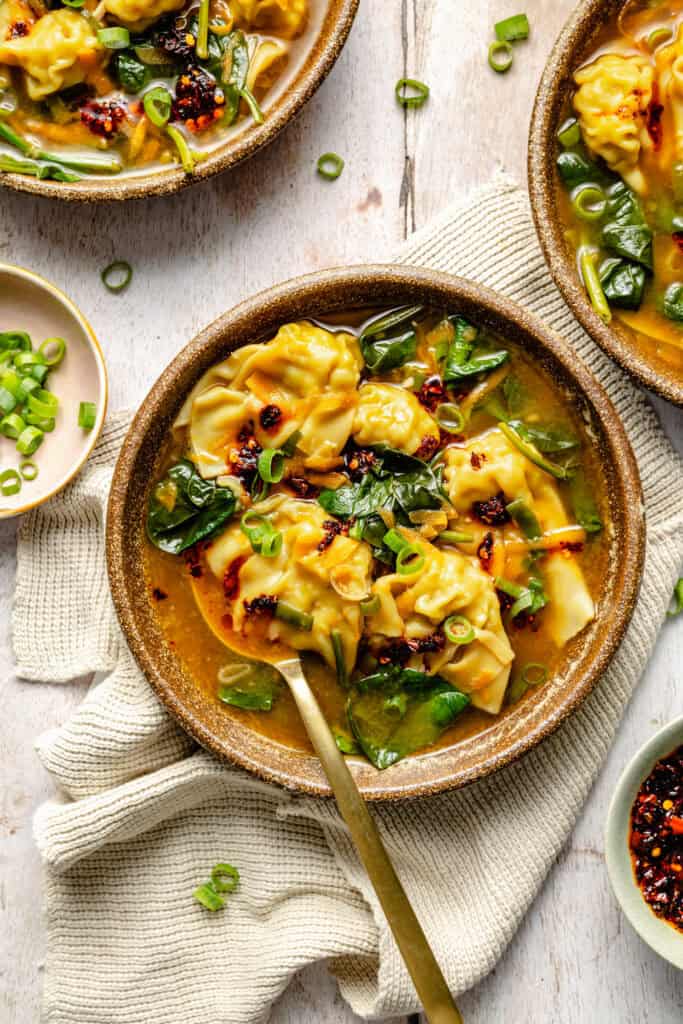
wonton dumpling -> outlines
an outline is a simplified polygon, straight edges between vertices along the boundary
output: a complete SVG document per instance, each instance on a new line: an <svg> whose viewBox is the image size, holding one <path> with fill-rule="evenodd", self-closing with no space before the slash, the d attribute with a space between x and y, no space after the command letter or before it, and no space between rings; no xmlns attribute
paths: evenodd
<svg viewBox="0 0 683 1024"><path fill-rule="evenodd" d="M236 19L249 27L269 31L287 38L292 38L302 33L306 23L308 12L308 0L232 0L231 7Z"/></svg>
<svg viewBox="0 0 683 1024"><path fill-rule="evenodd" d="M656 55L656 61L659 75L660 101L671 113L674 131L673 146L673 154L665 150L660 156L669 163L673 160L679 161L683 160L683 26L681 26L676 41L660 50Z"/></svg>
<svg viewBox="0 0 683 1024"><path fill-rule="evenodd" d="M227 457L230 447L235 445L241 428L255 415L260 405L252 396L217 385L196 398L192 407L189 436L193 459L200 474L205 478L213 478L228 472Z"/></svg>
<svg viewBox="0 0 683 1024"><path fill-rule="evenodd" d="M645 127L645 116L652 96L653 68L643 56L614 54L610 53L602 56L587 66L578 70L574 76L578 89L573 98L574 107L579 116L583 138L590 149L605 160L609 167L618 174L636 191L642 194L646 191L645 179L638 165L641 146L650 147L651 143Z"/></svg>
<svg viewBox="0 0 683 1024"><path fill-rule="evenodd" d="M358 393L353 391L336 394L326 395L316 401L311 411L302 424L300 437L297 443L298 448L306 454L305 466L310 469L325 471L332 468L340 462L339 457L350 435L358 405Z"/></svg>
<svg viewBox="0 0 683 1024"><path fill-rule="evenodd" d="M384 444L408 454L415 453L426 438L439 439L440 433L437 423L420 403L415 395L405 389L386 384L367 383L359 389L359 403L353 423L353 436L359 446Z"/></svg>
<svg viewBox="0 0 683 1024"><path fill-rule="evenodd" d="M101 50L96 34L88 21L82 14L66 9L59 9L46 14L37 21L29 33L0 43L0 62L22 68L25 72L27 92L31 99L39 100L59 90L81 83L92 68Z"/></svg>
<svg viewBox="0 0 683 1024"><path fill-rule="evenodd" d="M185 0L104 0L104 8L117 21L136 31L142 31L165 14L180 9L185 6Z"/></svg>
<svg viewBox="0 0 683 1024"><path fill-rule="evenodd" d="M339 534L322 552L318 546L325 536L323 525L327 517L322 508L307 502L276 496L255 506L258 512L270 516L274 527L283 534L283 546L275 558L264 558L254 552L237 522L210 544L206 557L210 569L221 580L236 558L246 558L238 573L239 588L237 597L232 604L233 629L248 633L251 620L243 604L263 595L273 596L314 617L311 632L302 631L274 618L267 625L267 638L279 641L297 650L317 651L331 667L335 664L331 638L331 630L340 631L348 670L354 666L363 622L358 602L370 592L372 552L367 544Z"/></svg>
<svg viewBox="0 0 683 1024"><path fill-rule="evenodd" d="M421 548L425 557L424 569L414 575L390 574L379 577L372 586L380 601L379 611L368 620L371 632L387 636L422 637L432 633L452 614L463 614L475 629L475 640L465 647L449 644L440 652L428 655L427 671L441 675L460 689L470 694L474 705L496 715L500 711L514 655L501 621L499 605L492 579L481 567L477 559L456 550L441 550L411 531L400 531Z"/></svg>
<svg viewBox="0 0 683 1024"><path fill-rule="evenodd" d="M459 512L468 512L473 502L484 500L502 491L508 502L520 497L533 509L544 532L567 526L568 519L553 477L535 465L513 446L499 429L495 428L466 445L447 449L446 455L445 484L452 504ZM577 561L570 551L551 551L543 558L542 575L549 602L543 613L549 634L558 647L562 647L595 617L594 605ZM486 457L477 461L479 469L472 465L471 456L473 452Z"/></svg>

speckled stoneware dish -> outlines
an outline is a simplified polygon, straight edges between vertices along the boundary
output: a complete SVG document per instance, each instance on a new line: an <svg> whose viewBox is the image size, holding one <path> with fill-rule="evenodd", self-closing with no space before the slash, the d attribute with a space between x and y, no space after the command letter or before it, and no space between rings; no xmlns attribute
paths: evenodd
<svg viewBox="0 0 683 1024"><path fill-rule="evenodd" d="M645 355L636 343L633 331L614 317L607 326L593 310L578 273L575 254L565 242L556 199L559 181L555 165L558 149L556 134L566 114L565 103L573 88L573 73L593 49L595 37L604 25L624 6L625 0L583 0L577 7L562 31L549 57L538 89L531 121L528 157L529 192L536 228L552 277L578 320L597 343L640 383L673 403L683 406L683 378L666 362L654 352Z"/></svg>
<svg viewBox="0 0 683 1024"><path fill-rule="evenodd" d="M259 125L247 118L232 130L228 138L197 165L195 173L188 175L178 166L163 168L159 167L147 173L85 178L78 183L63 183L16 174L0 174L0 183L17 190L70 201L99 202L172 194L223 171L245 160L273 140L283 127L294 118L326 78L340 54L351 28L360 0L325 0L327 7L319 32L313 39L309 51L296 72L288 78L286 88L264 104L265 121Z"/></svg>
<svg viewBox="0 0 683 1024"><path fill-rule="evenodd" d="M141 406L125 442L114 474L107 519L107 556L112 593L121 624L135 657L163 703L193 737L214 753L239 764L263 778L309 793L329 796L330 790L315 756L293 751L253 732L228 715L194 683L165 642L144 583L143 553L145 512L163 441L189 390L207 369L241 345L271 338L283 323L303 317L322 317L354 308L419 303L450 309L520 345L545 367L585 419L601 452L612 523L610 569L597 600L597 620L569 646L560 671L544 687L495 719L487 730L445 749L407 758L381 773L365 760L351 758L351 766L361 791L369 799L394 799L424 795L464 785L514 761L555 730L587 696L613 656L629 620L639 588L644 550L642 495L637 467L623 428L606 394L559 336L526 311L480 285L425 270L395 266L372 266L324 271L283 284L248 300L210 325L183 350L160 377Z"/></svg>
<svg viewBox="0 0 683 1024"><path fill-rule="evenodd" d="M31 458L38 468L36 480L24 482L18 494L0 497L0 518L15 516L42 503L66 486L80 470L96 443L106 415L107 399L107 379L104 358L98 342L87 320L67 296L53 285L29 270L0 263L0 332L15 330L29 332L35 347L48 338L57 336L64 339L67 346L64 359L48 376L48 387L58 396L60 404L53 433L46 434L42 444ZM0 435L0 470L17 469L23 460L17 451L15 441ZM77 424L80 401L94 402L97 408L96 420L92 429L86 432Z"/></svg>
<svg viewBox="0 0 683 1024"><path fill-rule="evenodd" d="M679 717L657 732L635 755L622 774L611 802L606 826L605 849L608 872L613 891L631 925L653 950L679 968L683 970L683 934L655 915L643 898L635 878L629 846L631 808L642 783L648 777L657 761L669 754L683 743L683 717Z"/></svg>

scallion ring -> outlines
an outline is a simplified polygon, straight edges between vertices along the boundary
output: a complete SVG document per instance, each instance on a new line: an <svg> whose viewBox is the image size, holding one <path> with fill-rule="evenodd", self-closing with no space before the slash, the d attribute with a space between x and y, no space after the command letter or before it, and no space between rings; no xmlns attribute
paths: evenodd
<svg viewBox="0 0 683 1024"><path fill-rule="evenodd" d="M410 546L410 542L405 539L398 531L392 528L383 535L383 544L396 554L400 553L405 548Z"/></svg>
<svg viewBox="0 0 683 1024"><path fill-rule="evenodd" d="M498 73L506 73L512 65L513 61L513 51L510 43L503 40L495 40L490 44L488 52L488 63L493 70Z"/></svg>
<svg viewBox="0 0 683 1024"><path fill-rule="evenodd" d="M20 454L27 456L33 455L42 443L44 439L44 432L38 428L33 426L27 426L19 436L16 443L16 447Z"/></svg>
<svg viewBox="0 0 683 1024"><path fill-rule="evenodd" d="M213 868L211 874L211 882L216 892L223 893L230 893L234 891L239 883L240 877L238 869L231 865L226 863L218 863Z"/></svg>
<svg viewBox="0 0 683 1024"><path fill-rule="evenodd" d="M16 354L13 361L16 368L23 370L30 370L37 365L45 365L44 357L39 352L29 351L22 351Z"/></svg>
<svg viewBox="0 0 683 1024"><path fill-rule="evenodd" d="M364 617L368 617L377 613L380 608L380 598L376 594L360 602L359 608Z"/></svg>
<svg viewBox="0 0 683 1024"><path fill-rule="evenodd" d="M97 409L96 404L92 402L83 401L79 403L78 422L78 426L87 431L91 430L95 424L97 416Z"/></svg>
<svg viewBox="0 0 683 1024"><path fill-rule="evenodd" d="M52 432L55 428L56 421L54 416L45 417L29 412L23 414L26 424L36 427L45 433Z"/></svg>
<svg viewBox="0 0 683 1024"><path fill-rule="evenodd" d="M194 898L208 910L213 911L217 911L223 908L225 904L224 900L216 891L212 883L205 883L194 890L193 894Z"/></svg>
<svg viewBox="0 0 683 1024"><path fill-rule="evenodd" d="M465 418L459 407L454 403L447 402L439 405L436 410L435 418L440 427L450 434L457 434L461 433L465 426Z"/></svg>
<svg viewBox="0 0 683 1024"><path fill-rule="evenodd" d="M520 675L522 680L527 686L539 686L546 682L548 677L548 667L542 663L532 663L525 664Z"/></svg>
<svg viewBox="0 0 683 1024"><path fill-rule="evenodd" d="M38 352L42 357L45 364L51 368L59 365L64 357L66 350L66 342L61 337L52 337L45 340L39 347Z"/></svg>
<svg viewBox="0 0 683 1024"><path fill-rule="evenodd" d="M143 100L143 106L146 115L155 127L162 128L166 126L170 118L172 110L172 97L170 92L163 86L155 86L147 91L144 95Z"/></svg>
<svg viewBox="0 0 683 1024"><path fill-rule="evenodd" d="M443 632L449 642L458 645L466 645L472 642L475 637L474 629L468 619L462 615L452 615L443 623Z"/></svg>
<svg viewBox="0 0 683 1024"><path fill-rule="evenodd" d="M280 482L284 476L285 466L285 453L280 449L266 448L259 455L257 463L257 471L262 480L269 484Z"/></svg>
<svg viewBox="0 0 683 1024"><path fill-rule="evenodd" d="M113 50L126 49L130 44L130 34L129 30L120 26L102 28L97 31L97 37L99 42L107 49Z"/></svg>
<svg viewBox="0 0 683 1024"><path fill-rule="evenodd" d="M46 390L41 388L29 394L26 403L28 410L35 415L46 418L54 417L57 411L59 405L59 401L56 395Z"/></svg>
<svg viewBox="0 0 683 1024"><path fill-rule="evenodd" d="M240 528L250 541L252 548L256 553L260 553L262 543L265 537L275 532L271 522L268 518L252 509L249 509L242 517L240 523Z"/></svg>
<svg viewBox="0 0 683 1024"><path fill-rule="evenodd" d="M525 13L514 15L495 23L494 29L497 39L501 41L505 41L509 43L527 39L529 35L530 29L528 18Z"/></svg>
<svg viewBox="0 0 683 1024"><path fill-rule="evenodd" d="M117 293L125 289L129 284L133 275L133 270L131 264L124 260L115 260L102 270L101 275L102 282L109 291Z"/></svg>
<svg viewBox="0 0 683 1024"><path fill-rule="evenodd" d="M14 495L20 492L22 484L21 478L18 472L13 469L8 469L0 473L0 494L5 497Z"/></svg>
<svg viewBox="0 0 683 1024"><path fill-rule="evenodd" d="M262 539L260 545L260 553L262 557L267 558L277 557L282 548L283 542L283 536L281 532L272 529L271 532L266 533Z"/></svg>
<svg viewBox="0 0 683 1024"><path fill-rule="evenodd" d="M421 571L425 564L425 556L421 548L416 545L408 544L398 552L396 560L396 570L399 575L412 575Z"/></svg>
<svg viewBox="0 0 683 1024"><path fill-rule="evenodd" d="M579 187L574 193L571 201L572 209L579 218L588 222L599 221L605 213L607 202L607 198L603 190L596 185L586 184Z"/></svg>
<svg viewBox="0 0 683 1024"><path fill-rule="evenodd" d="M85 0L62 0L63 5L75 9L79 9L83 7L85 3Z"/></svg>
<svg viewBox="0 0 683 1024"><path fill-rule="evenodd" d="M24 480L28 482L35 480L38 475L39 469L35 462L31 460L23 460L19 466L19 471Z"/></svg>
<svg viewBox="0 0 683 1024"><path fill-rule="evenodd" d="M573 148L579 144L581 140L581 132L579 123L576 118L568 118L562 125L557 133L558 140L565 149Z"/></svg>
<svg viewBox="0 0 683 1024"><path fill-rule="evenodd" d="M336 180L341 174L345 165L344 159L336 153L332 152L327 152L320 156L316 166L318 174L322 177L328 180Z"/></svg>
<svg viewBox="0 0 683 1024"><path fill-rule="evenodd" d="M26 424L25 420L18 413L9 413L0 420L0 433L7 438L14 440L18 438L25 428Z"/></svg>
<svg viewBox="0 0 683 1024"><path fill-rule="evenodd" d="M400 78L396 84L395 89L395 94L397 102L404 107L409 108L417 108L422 106L427 100L430 94L429 86L418 80L410 78Z"/></svg>

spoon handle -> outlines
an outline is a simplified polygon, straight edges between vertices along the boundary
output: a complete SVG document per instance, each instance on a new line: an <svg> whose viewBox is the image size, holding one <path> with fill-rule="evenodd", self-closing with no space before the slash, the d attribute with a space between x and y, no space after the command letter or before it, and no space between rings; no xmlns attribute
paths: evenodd
<svg viewBox="0 0 683 1024"><path fill-rule="evenodd" d="M350 772L312 690L302 671L300 662L297 658L277 663L277 667L288 683L309 736L333 790L338 805L410 974L430 1024L464 1024L424 933L393 866L374 822Z"/></svg>

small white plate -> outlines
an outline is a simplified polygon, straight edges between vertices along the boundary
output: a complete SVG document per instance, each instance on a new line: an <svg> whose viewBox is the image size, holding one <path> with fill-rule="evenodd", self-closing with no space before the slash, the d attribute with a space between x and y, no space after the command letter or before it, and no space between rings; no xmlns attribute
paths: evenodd
<svg viewBox="0 0 683 1024"><path fill-rule="evenodd" d="M629 845L631 808L642 783L650 774L655 764L683 744L683 717L679 717L657 732L638 752L627 766L620 779L610 805L607 819L605 842L607 868L614 893L631 925L652 949L679 969L683 969L683 934L653 912L643 897L635 879Z"/></svg>
<svg viewBox="0 0 683 1024"><path fill-rule="evenodd" d="M28 332L36 349L48 337L62 337L67 344L64 360L47 376L47 387L58 396L59 404L54 431L45 435L42 445L30 458L38 467L38 475L34 481L23 481L20 492L11 496L0 496L0 518L15 516L42 503L66 486L80 470L97 442L106 414L108 388L104 358L98 342L86 319L66 295L50 283L29 270L0 263L0 332L15 330ZM15 442L0 435L0 470L17 469L25 457L18 453ZM97 410L96 421L90 432L77 426L80 401L94 402Z"/></svg>

